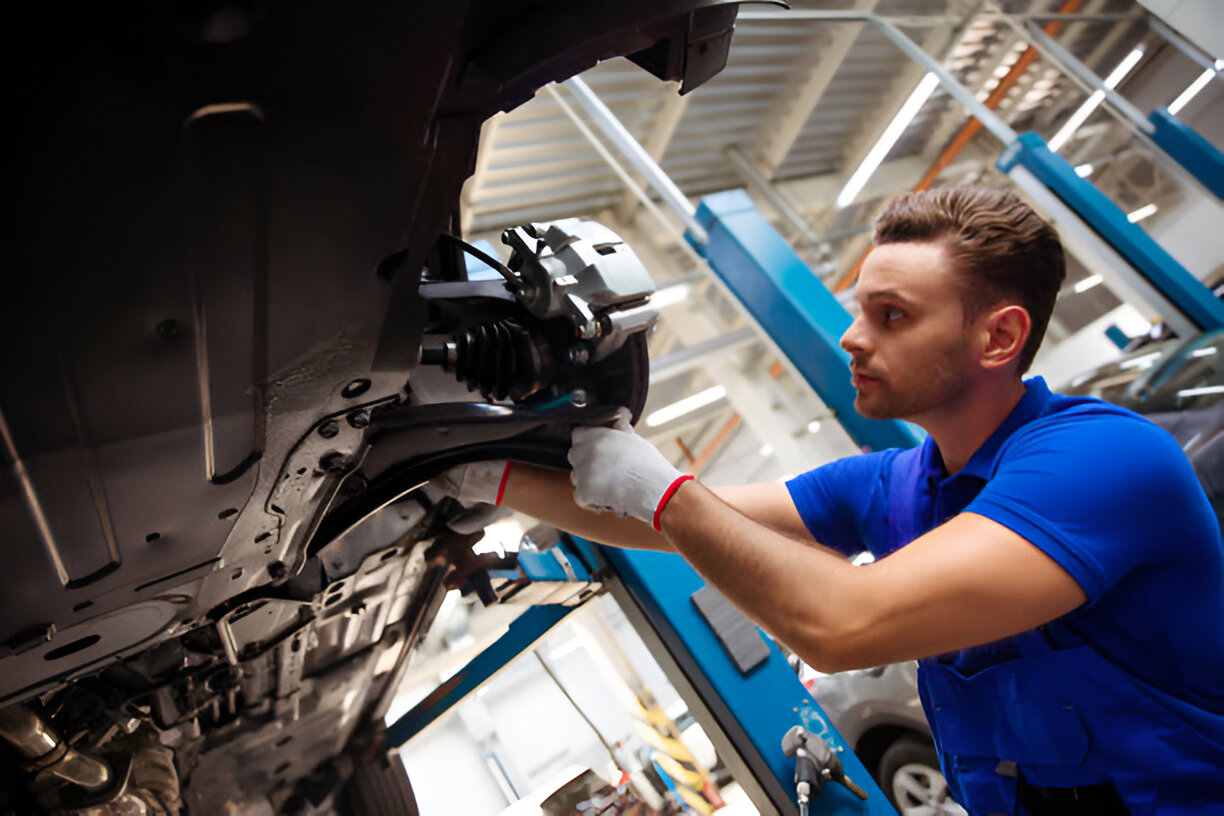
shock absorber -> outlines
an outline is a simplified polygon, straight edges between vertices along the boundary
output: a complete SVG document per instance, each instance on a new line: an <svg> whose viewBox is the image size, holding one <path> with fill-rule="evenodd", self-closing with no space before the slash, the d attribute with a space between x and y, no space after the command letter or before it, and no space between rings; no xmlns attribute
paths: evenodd
<svg viewBox="0 0 1224 816"><path fill-rule="evenodd" d="M512 316L480 325L454 335L440 347L423 347L421 363L441 365L444 371L452 373L472 391L479 391L484 398L522 400L550 384L553 376L553 364L547 343Z"/></svg>

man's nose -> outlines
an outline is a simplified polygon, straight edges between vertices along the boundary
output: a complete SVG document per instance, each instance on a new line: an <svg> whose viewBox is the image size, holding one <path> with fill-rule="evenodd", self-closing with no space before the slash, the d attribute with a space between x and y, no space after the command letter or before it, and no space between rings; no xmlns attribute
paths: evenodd
<svg viewBox="0 0 1224 816"><path fill-rule="evenodd" d="M854 319L850 325L840 338L839 345L850 354L860 354L868 350L868 340L861 324L862 320L861 315Z"/></svg>

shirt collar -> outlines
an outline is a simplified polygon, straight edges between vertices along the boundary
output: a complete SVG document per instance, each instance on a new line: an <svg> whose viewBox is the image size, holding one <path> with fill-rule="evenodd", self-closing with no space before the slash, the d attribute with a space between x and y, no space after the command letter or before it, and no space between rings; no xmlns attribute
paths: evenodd
<svg viewBox="0 0 1224 816"><path fill-rule="evenodd" d="M953 476L968 475L987 480L991 475L996 457L1004 442L1018 429L1041 416L1046 412L1051 396L1050 390L1042 377L1038 376L1024 381L1026 389L1020 400L1007 417L985 442L976 450L963 468ZM930 474L940 477L943 471L938 449L933 440L928 436L924 443L923 458Z"/></svg>

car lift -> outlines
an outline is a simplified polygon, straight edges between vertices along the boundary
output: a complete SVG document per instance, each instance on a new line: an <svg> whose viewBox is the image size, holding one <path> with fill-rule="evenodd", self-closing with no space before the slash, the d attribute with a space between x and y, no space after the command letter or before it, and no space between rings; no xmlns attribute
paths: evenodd
<svg viewBox="0 0 1224 816"><path fill-rule="evenodd" d="M399 747L539 640L568 613L600 591L612 592L759 811L796 813L796 750L795 725L819 737L850 778L868 793L864 801L843 785L826 785L801 809L820 814L886 814L893 809L812 700L777 647L712 589L677 555L618 550L562 535L560 543L541 552L520 552L516 570L496 575L494 583L505 602L531 597L534 601L501 638L387 729L388 747ZM904 423L861 419L852 409L853 393L846 375L846 356L836 343L851 317L758 210L743 190L706 196L694 212L662 172L579 79L567 83L592 118L678 212L687 226L687 238L830 408L857 444L872 449L918 444L920 433ZM1007 146L996 164L1055 221L1070 249L1095 271L1102 271L1123 294L1143 302L1184 337L1224 326L1224 304L1033 132L1019 135L886 20L864 12L790 12L787 19L854 20L875 24L906 53L938 76L944 87ZM1177 162L1196 173L1207 189L1220 196L1221 159L1200 136L1161 110L1143 130ZM764 17L770 13L741 13L741 19ZM837 776L825 758L826 780Z"/></svg>

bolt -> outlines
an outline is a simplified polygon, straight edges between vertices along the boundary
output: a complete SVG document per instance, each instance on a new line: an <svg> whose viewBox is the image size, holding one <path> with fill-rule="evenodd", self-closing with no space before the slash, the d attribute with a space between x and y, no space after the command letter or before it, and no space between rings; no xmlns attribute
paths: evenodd
<svg viewBox="0 0 1224 816"><path fill-rule="evenodd" d="M275 561L267 566L268 573L273 580L279 580L285 577L287 573L286 565L280 561Z"/></svg>
<svg viewBox="0 0 1224 816"><path fill-rule="evenodd" d="M322 471L334 473L343 472L348 464L345 455L336 451L331 451L320 457L318 467Z"/></svg>
<svg viewBox="0 0 1224 816"><path fill-rule="evenodd" d="M355 429L362 429L367 427L370 422L370 416L368 411L360 410L349 414L347 418L348 424Z"/></svg>
<svg viewBox="0 0 1224 816"><path fill-rule="evenodd" d="M333 420L328 420L319 427L318 432L324 439L331 439L337 436L339 432L339 426L337 422Z"/></svg>
<svg viewBox="0 0 1224 816"><path fill-rule="evenodd" d="M589 358L589 352L584 346L578 345L570 347L567 352L567 357L570 363L577 364L584 364L588 362Z"/></svg>
<svg viewBox="0 0 1224 816"><path fill-rule="evenodd" d="M358 474L354 473L344 480L339 489L344 495L355 495L362 492L367 488L368 484L366 480Z"/></svg>
<svg viewBox="0 0 1224 816"><path fill-rule="evenodd" d="M570 402L576 407L581 408L587 406L588 395L583 389L575 389L570 395Z"/></svg>

